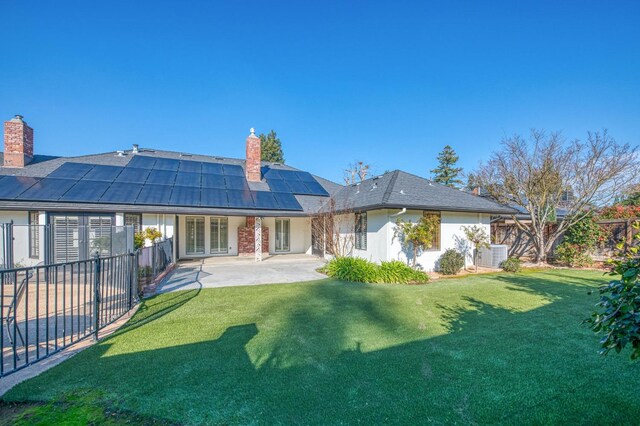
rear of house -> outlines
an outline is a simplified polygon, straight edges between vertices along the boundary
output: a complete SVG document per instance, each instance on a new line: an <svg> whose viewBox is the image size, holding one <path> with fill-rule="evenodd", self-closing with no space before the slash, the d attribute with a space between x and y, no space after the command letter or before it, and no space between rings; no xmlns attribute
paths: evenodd
<svg viewBox="0 0 640 426"><path fill-rule="evenodd" d="M397 170L364 181L356 185L343 186L287 165L261 161L260 139L252 131L245 141L246 157L239 159L156 150L134 145L131 149L76 157L55 157L34 154L34 131L20 116L5 122L5 150L0 160L0 267L24 266L65 262L85 259L97 252L102 255L123 253L133 249L133 233L148 228L159 229L164 239L172 238L174 259L192 259L216 256L250 256L259 261L266 256L294 253L322 256L333 254L326 247L327 223L317 226L329 206L337 206L344 236L353 242L346 254L377 261L392 260L410 261L410 253L395 234L395 222L399 219L416 221L423 215L436 215L441 223L431 249L419 255L418 263L426 270L433 270L444 249L455 248L471 259L471 248L462 231L462 226L474 224L488 228L491 214L511 214L512 210L480 197L436 184L426 179Z"/></svg>

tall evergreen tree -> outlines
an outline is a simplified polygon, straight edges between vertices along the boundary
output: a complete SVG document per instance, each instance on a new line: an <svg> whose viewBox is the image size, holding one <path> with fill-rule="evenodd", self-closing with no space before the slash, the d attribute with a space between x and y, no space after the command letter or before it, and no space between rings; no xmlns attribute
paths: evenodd
<svg viewBox="0 0 640 426"><path fill-rule="evenodd" d="M272 129L268 135L262 134L258 135L261 141L261 160L266 161L284 164L285 160L280 139L277 136L275 131Z"/></svg>
<svg viewBox="0 0 640 426"><path fill-rule="evenodd" d="M433 180L441 184L456 188L460 186L464 182L458 177L463 168L455 167L459 157L452 148L452 146L446 145L443 150L439 153L437 158L439 163L437 167L430 172L433 174Z"/></svg>

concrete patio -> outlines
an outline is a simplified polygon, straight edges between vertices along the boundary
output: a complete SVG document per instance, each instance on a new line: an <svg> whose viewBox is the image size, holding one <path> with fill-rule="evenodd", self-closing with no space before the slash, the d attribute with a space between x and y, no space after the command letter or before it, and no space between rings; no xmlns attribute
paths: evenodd
<svg viewBox="0 0 640 426"><path fill-rule="evenodd" d="M291 254L289 255L276 255L266 258L261 262L256 262L253 257L217 257L200 260L181 261L178 267L159 285L157 293L164 293L179 290L187 290L201 288L215 288L222 287L310 281L326 278L326 276L315 271L324 264L323 260L315 256L300 254Z"/></svg>

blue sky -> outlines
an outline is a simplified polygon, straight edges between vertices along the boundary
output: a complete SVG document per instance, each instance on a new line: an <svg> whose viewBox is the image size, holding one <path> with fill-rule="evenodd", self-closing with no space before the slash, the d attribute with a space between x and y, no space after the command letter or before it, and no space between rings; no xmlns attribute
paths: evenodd
<svg viewBox="0 0 640 426"><path fill-rule="evenodd" d="M606 128L619 141L639 144L640 136L640 2L473 1L465 2L217 2L203 1L173 2L43 2L1 0L0 118L4 121L19 112L34 129L37 154L75 155L129 148L134 142L146 147L236 157L244 157L244 141L251 126L263 133L274 128L282 139L287 163L339 182L346 164L358 159L370 163L377 173L398 168L427 177L441 148L448 143L460 154L460 164L469 171L496 149L504 136L540 128L563 131L569 138L583 138L588 130Z"/></svg>

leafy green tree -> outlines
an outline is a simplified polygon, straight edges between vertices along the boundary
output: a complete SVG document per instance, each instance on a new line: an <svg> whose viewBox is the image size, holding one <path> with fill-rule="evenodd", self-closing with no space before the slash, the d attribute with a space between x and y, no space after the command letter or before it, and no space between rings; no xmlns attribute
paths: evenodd
<svg viewBox="0 0 640 426"><path fill-rule="evenodd" d="M284 164L285 161L281 142L274 130L271 130L268 135L262 134L258 135L261 141L261 160L266 161Z"/></svg>
<svg viewBox="0 0 640 426"><path fill-rule="evenodd" d="M437 158L439 163L437 167L430 172L433 174L433 180L436 182L447 186L456 188L463 184L463 181L458 177L463 168L455 167L459 157L450 145L446 145L443 150L439 153Z"/></svg>
<svg viewBox="0 0 640 426"><path fill-rule="evenodd" d="M481 248L488 248L490 245L490 238L485 229L486 228L476 225L471 226L462 226L463 230L468 241L474 244L474 259L475 271L478 272L478 264L477 260L478 252Z"/></svg>
<svg viewBox="0 0 640 426"><path fill-rule="evenodd" d="M401 239L403 246L411 248L413 253L412 264L415 269L418 253L433 246L435 234L439 228L439 218L434 215L422 216L419 221L415 223L408 221L404 221L400 219L396 222L395 236Z"/></svg>
<svg viewBox="0 0 640 426"><path fill-rule="evenodd" d="M622 255L611 261L612 267L611 275L614 279L599 288L600 299L596 306L598 310L586 321L594 332L604 335L600 342L601 348L600 353L605 355L614 349L619 354L627 345L631 346L631 359L635 360L640 359L640 301L640 259L638 246L633 246L624 251L624 243L620 243L618 249ZM635 231L640 231L640 223L636 222L634 226ZM640 243L640 232L635 235L636 242Z"/></svg>

